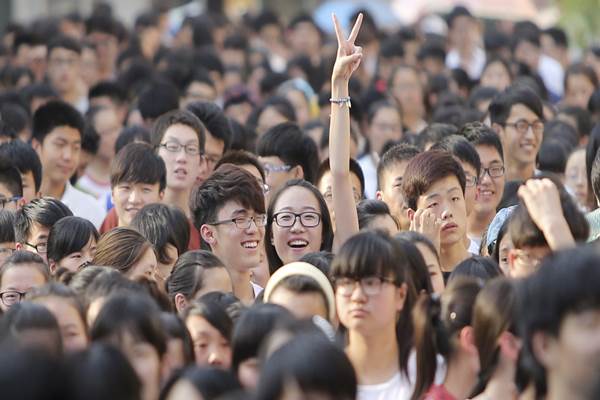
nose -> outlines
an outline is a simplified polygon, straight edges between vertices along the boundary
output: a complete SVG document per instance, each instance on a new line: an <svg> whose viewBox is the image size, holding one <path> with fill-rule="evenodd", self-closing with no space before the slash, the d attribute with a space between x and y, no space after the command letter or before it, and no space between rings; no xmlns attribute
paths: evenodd
<svg viewBox="0 0 600 400"><path fill-rule="evenodd" d="M141 194L139 190L135 189L133 189L130 193L128 199L129 202L134 204L140 201L141 197Z"/></svg>
<svg viewBox="0 0 600 400"><path fill-rule="evenodd" d="M446 220L452 218L452 212L447 208L442 212L441 217L442 220Z"/></svg>
<svg viewBox="0 0 600 400"><path fill-rule="evenodd" d="M366 299L366 294L365 294L361 285L359 281L354 281L354 286L351 297L351 300L357 302L364 302Z"/></svg>
<svg viewBox="0 0 600 400"><path fill-rule="evenodd" d="M296 216L293 224L290 228L290 230L296 232L304 230L304 226L301 223L300 217L298 216Z"/></svg>
<svg viewBox="0 0 600 400"><path fill-rule="evenodd" d="M223 364L223 360L222 360L220 355L217 351L213 351L209 354L208 361L209 365L212 365L219 366Z"/></svg>

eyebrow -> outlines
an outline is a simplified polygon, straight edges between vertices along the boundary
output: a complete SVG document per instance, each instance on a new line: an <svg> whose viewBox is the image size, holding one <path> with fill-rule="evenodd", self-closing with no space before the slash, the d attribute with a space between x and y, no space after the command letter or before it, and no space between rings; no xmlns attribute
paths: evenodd
<svg viewBox="0 0 600 400"><path fill-rule="evenodd" d="M235 210L231 213L231 216L234 216L242 214L247 214L249 211L243 208Z"/></svg>
<svg viewBox="0 0 600 400"><path fill-rule="evenodd" d="M318 211L317 209L311 206L305 206L299 209L304 210L309 210ZM295 209L292 207L283 207L277 212L286 211L292 211Z"/></svg>
<svg viewBox="0 0 600 400"><path fill-rule="evenodd" d="M441 197L441 194L439 193L432 193L425 198L426 201L433 199L435 197ZM458 187L452 187L446 191L446 194L457 191L463 191Z"/></svg>

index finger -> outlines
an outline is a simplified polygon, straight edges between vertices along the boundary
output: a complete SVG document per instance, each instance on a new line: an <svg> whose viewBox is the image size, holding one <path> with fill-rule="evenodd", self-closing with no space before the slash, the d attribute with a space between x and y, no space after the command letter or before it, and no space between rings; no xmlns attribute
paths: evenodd
<svg viewBox="0 0 600 400"><path fill-rule="evenodd" d="M361 25L362 25L363 15L361 12L358 16L356 21L353 27L348 40L353 45L358 35Z"/></svg>
<svg viewBox="0 0 600 400"><path fill-rule="evenodd" d="M336 13L332 13L332 18L334 23L334 27L339 47L342 47L344 40L345 34L344 36L343 30L340 25L336 15L334 14Z"/></svg>

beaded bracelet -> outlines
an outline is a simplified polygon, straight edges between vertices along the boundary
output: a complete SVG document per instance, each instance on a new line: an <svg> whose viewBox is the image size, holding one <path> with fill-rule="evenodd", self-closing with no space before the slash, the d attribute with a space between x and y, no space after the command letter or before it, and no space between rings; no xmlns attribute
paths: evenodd
<svg viewBox="0 0 600 400"><path fill-rule="evenodd" d="M330 102L336 104L337 104L341 107L347 104L348 108L351 108L351 99L348 95L347 97L337 98L339 99L331 98L329 100Z"/></svg>

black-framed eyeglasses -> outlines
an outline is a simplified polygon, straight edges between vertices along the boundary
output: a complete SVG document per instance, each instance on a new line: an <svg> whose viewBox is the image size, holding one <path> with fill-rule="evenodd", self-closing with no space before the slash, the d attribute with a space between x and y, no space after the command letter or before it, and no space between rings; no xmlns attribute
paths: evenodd
<svg viewBox="0 0 600 400"><path fill-rule="evenodd" d="M47 243L39 243L36 245L32 244L28 242L25 242L24 244L31 247L35 249L37 253L42 254L46 254L47 250Z"/></svg>
<svg viewBox="0 0 600 400"><path fill-rule="evenodd" d="M512 123L507 123L509 122L504 123L505 126L509 126L514 128L521 134L526 134L530 126L535 134L539 134L543 133L544 129L544 122L540 120L537 120L531 123L526 120L522 119Z"/></svg>
<svg viewBox="0 0 600 400"><path fill-rule="evenodd" d="M321 215L316 212L304 212L299 214L291 212L280 212L273 215L273 219L275 223L279 226L284 228L291 227L295 224L299 218L301 225L308 228L315 227L319 225L321 220Z"/></svg>
<svg viewBox="0 0 600 400"><path fill-rule="evenodd" d="M4 209L6 205L12 202L16 202L15 203L23 197L19 196L12 196L14 197L6 198L0 198L0 209Z"/></svg>
<svg viewBox="0 0 600 400"><path fill-rule="evenodd" d="M13 290L9 290L0 293L0 299L5 306L9 307L17 303L21 302L26 295L28 293L24 292L21 292Z"/></svg>
<svg viewBox="0 0 600 400"><path fill-rule="evenodd" d="M354 291L357 282L360 286L362 291L368 296L377 296L381 291L383 284L386 283L395 284L395 279L378 276L371 276L369 277L364 277L359 279L344 277L336 278L334 282L337 293L344 297L350 297Z"/></svg>
<svg viewBox="0 0 600 400"><path fill-rule="evenodd" d="M208 225L219 225L231 223L235 223L236 227L242 230L249 229L253 221L257 227L265 227L267 220L267 216L264 214L258 214L260 215L239 217L208 223Z"/></svg>
<svg viewBox="0 0 600 400"><path fill-rule="evenodd" d="M487 168L483 168L481 169L481 173L480 180L481 178L482 180L486 173L492 178L496 178L501 177L504 175L505 171L505 167L503 166L494 166L492 167Z"/></svg>
<svg viewBox="0 0 600 400"><path fill-rule="evenodd" d="M174 141L170 141L165 143L162 143L158 146L165 148L168 152L175 153L179 153L183 147L185 153L190 156L203 155L201 151L199 146L195 144L190 144L184 145L180 143Z"/></svg>

